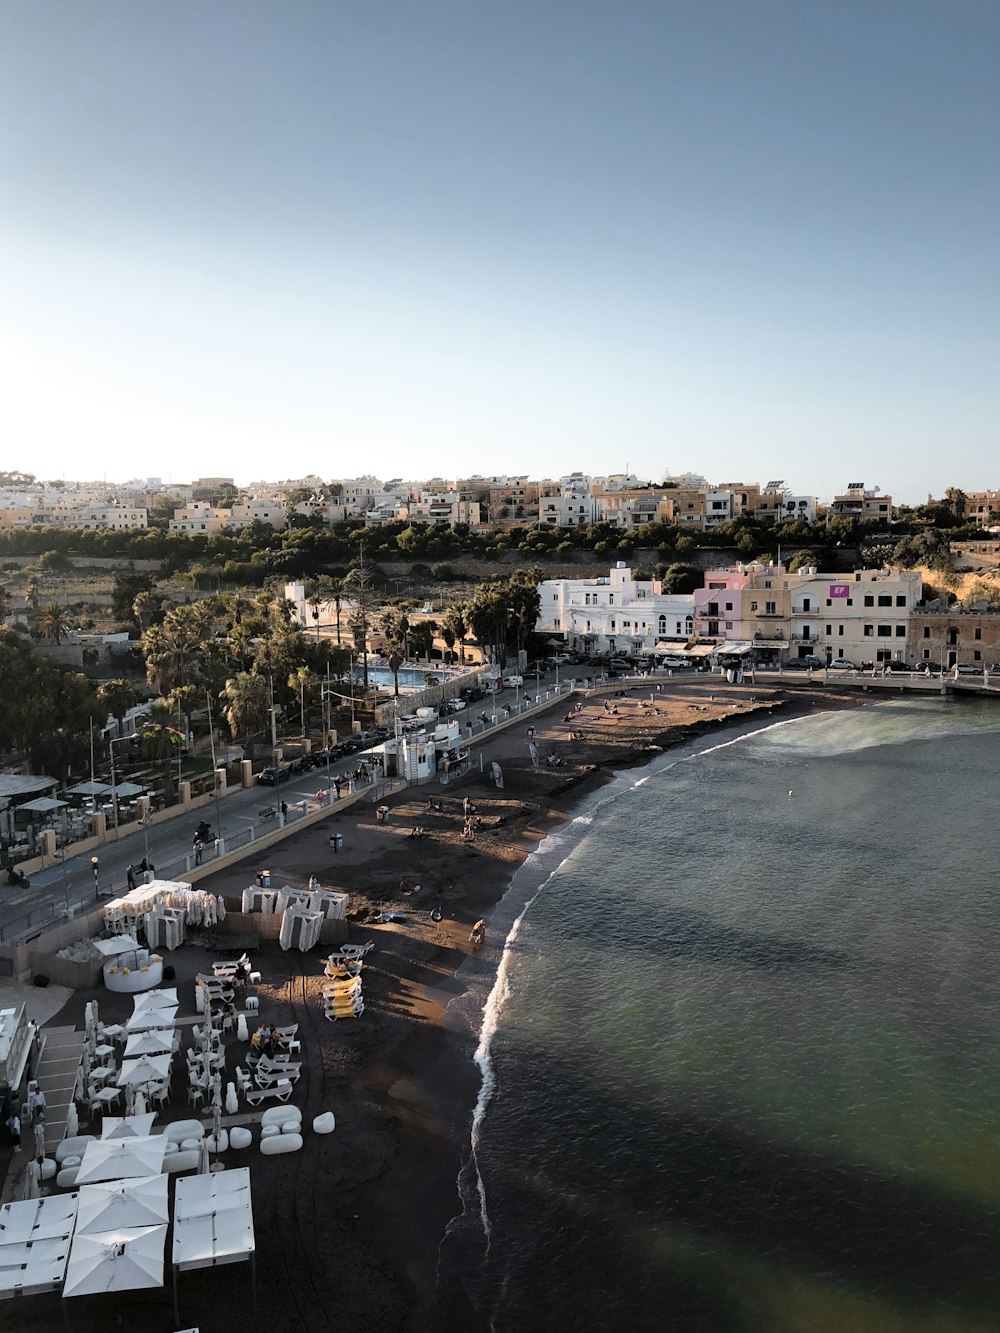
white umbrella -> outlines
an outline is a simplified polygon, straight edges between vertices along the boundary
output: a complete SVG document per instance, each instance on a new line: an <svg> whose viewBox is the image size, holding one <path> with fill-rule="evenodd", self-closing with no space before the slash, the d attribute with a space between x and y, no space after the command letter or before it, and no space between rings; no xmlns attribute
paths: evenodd
<svg viewBox="0 0 1000 1333"><path fill-rule="evenodd" d="M199 1144L199 1157L197 1170L198 1174L208 1174L210 1171L210 1163L208 1143L207 1138L202 1137Z"/></svg>
<svg viewBox="0 0 1000 1333"><path fill-rule="evenodd" d="M39 1164L35 1159L28 1163L26 1173L24 1195L25 1200L31 1200L39 1197L40 1189L39 1184L41 1176L41 1169Z"/></svg>
<svg viewBox="0 0 1000 1333"><path fill-rule="evenodd" d="M162 1168L167 1141L163 1135L97 1140L87 1145L77 1177L77 1184L93 1183L98 1181L145 1176L159 1173Z"/></svg>
<svg viewBox="0 0 1000 1333"><path fill-rule="evenodd" d="M34 1129L35 1157L41 1159L45 1157L45 1127L44 1120L35 1124Z"/></svg>
<svg viewBox="0 0 1000 1333"><path fill-rule="evenodd" d="M74 1137L78 1134L79 1128L79 1122L78 1113L75 1101L70 1101L67 1108L65 1137L70 1138Z"/></svg>
<svg viewBox="0 0 1000 1333"><path fill-rule="evenodd" d="M163 1287L164 1254L167 1228L164 1224L147 1227L75 1236L69 1258L63 1292L64 1297L142 1288Z"/></svg>
<svg viewBox="0 0 1000 1333"><path fill-rule="evenodd" d="M143 1056L137 1059L123 1061L122 1067L116 1081L120 1088L131 1084L138 1085L163 1081L169 1077L170 1063L170 1055Z"/></svg>
<svg viewBox="0 0 1000 1333"><path fill-rule="evenodd" d="M147 1031L151 1029L160 1029L173 1026L176 1018L177 1006L164 1007L134 1012L125 1025L128 1033L133 1033Z"/></svg>
<svg viewBox="0 0 1000 1333"><path fill-rule="evenodd" d="M161 1174L80 1186L75 1234L81 1234L165 1224L169 1222L168 1191L168 1176Z"/></svg>
<svg viewBox="0 0 1000 1333"><path fill-rule="evenodd" d="M238 1111L238 1097L234 1082L228 1082L227 1087L225 1101L225 1108L228 1115L235 1115Z"/></svg>
<svg viewBox="0 0 1000 1333"><path fill-rule="evenodd" d="M102 1121L101 1128L101 1136L102 1140L123 1139L150 1136L155 1115L152 1111L141 1114L123 1118L119 1117L105 1116Z"/></svg>
<svg viewBox="0 0 1000 1333"><path fill-rule="evenodd" d="M171 1055L173 1050L173 1028L157 1028L142 1032L134 1032L128 1036L124 1053L124 1058L134 1058L146 1055Z"/></svg>
<svg viewBox="0 0 1000 1333"><path fill-rule="evenodd" d="M167 1008L178 1005L178 994L176 986L168 988L155 988L137 995L133 996L134 1013L143 1012L155 1009Z"/></svg>
<svg viewBox="0 0 1000 1333"><path fill-rule="evenodd" d="M249 1042L249 1031L245 1014L240 1014L237 1021L237 1039L242 1042Z"/></svg>
<svg viewBox="0 0 1000 1333"><path fill-rule="evenodd" d="M217 902L217 912L218 920L221 921L225 919L226 913L226 908L224 899L222 895L218 895Z"/></svg>
<svg viewBox="0 0 1000 1333"><path fill-rule="evenodd" d="M141 1088L137 1088L134 1093L133 1108L133 1117L142 1116L146 1115L146 1102L144 1094Z"/></svg>
<svg viewBox="0 0 1000 1333"><path fill-rule="evenodd" d="M126 1117L130 1117L134 1114L135 1106L135 1085L131 1083L125 1084L125 1097L124 1097Z"/></svg>
<svg viewBox="0 0 1000 1333"><path fill-rule="evenodd" d="M218 1071L213 1075L212 1082L212 1104L217 1112L221 1112L222 1104L222 1080L221 1075Z"/></svg>

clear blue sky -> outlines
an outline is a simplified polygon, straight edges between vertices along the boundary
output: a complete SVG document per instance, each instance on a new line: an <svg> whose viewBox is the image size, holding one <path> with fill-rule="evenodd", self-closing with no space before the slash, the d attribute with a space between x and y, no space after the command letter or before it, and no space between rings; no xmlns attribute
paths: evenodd
<svg viewBox="0 0 1000 1333"><path fill-rule="evenodd" d="M0 16L0 462L47 476L284 476L399 475L696 470L715 480L785 478L794 489L823 495L857 479L914 501L949 484L998 487L1000 6L993 0L417 0L5 0Z"/></svg>

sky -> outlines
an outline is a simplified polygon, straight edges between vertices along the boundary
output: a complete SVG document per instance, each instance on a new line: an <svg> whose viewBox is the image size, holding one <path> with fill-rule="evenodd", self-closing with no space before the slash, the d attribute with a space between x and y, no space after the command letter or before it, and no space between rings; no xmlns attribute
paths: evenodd
<svg viewBox="0 0 1000 1333"><path fill-rule="evenodd" d="M1000 79L1000 7L992 0L398 0L0 0L0 464L51 478L335 477L632 471L651 478L691 469L715 481L784 479L794 492L829 497L854 480L914 503L947 486L996 487L1000 374Z"/></svg>

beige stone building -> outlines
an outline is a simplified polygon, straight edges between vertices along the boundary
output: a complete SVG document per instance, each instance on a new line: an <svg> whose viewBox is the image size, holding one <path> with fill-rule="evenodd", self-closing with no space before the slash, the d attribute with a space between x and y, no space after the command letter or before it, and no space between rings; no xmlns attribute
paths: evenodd
<svg viewBox="0 0 1000 1333"><path fill-rule="evenodd" d="M947 667L970 666L987 669L1000 668L1000 611L970 610L933 604L919 607L911 614L908 638L908 660L913 663L927 662Z"/></svg>

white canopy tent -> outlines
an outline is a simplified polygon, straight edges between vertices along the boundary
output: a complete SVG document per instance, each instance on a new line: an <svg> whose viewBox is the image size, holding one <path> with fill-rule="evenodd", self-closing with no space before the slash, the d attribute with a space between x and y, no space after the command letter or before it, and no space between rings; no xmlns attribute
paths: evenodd
<svg viewBox="0 0 1000 1333"><path fill-rule="evenodd" d="M77 1185L129 1178L142 1177L161 1173L167 1140L163 1135L119 1139L102 1139L87 1145L77 1176Z"/></svg>
<svg viewBox="0 0 1000 1333"><path fill-rule="evenodd" d="M50 797L40 797L16 807L18 812L42 813L50 813L67 807L69 803Z"/></svg>
<svg viewBox="0 0 1000 1333"><path fill-rule="evenodd" d="M110 795L113 789L111 786L97 781L86 781L66 790L67 795L78 796L97 796Z"/></svg>
<svg viewBox="0 0 1000 1333"><path fill-rule="evenodd" d="M173 1265L179 1271L244 1261L254 1257L255 1245L249 1167L200 1175L177 1179L174 1210Z"/></svg>
<svg viewBox="0 0 1000 1333"><path fill-rule="evenodd" d="M167 1230L165 1224L145 1227L74 1236L63 1292L64 1297L163 1286L164 1253Z"/></svg>
<svg viewBox="0 0 1000 1333"><path fill-rule="evenodd" d="M105 1116L102 1121L101 1130L101 1136L103 1140L149 1137L155 1118L155 1112L148 1112L143 1114L124 1117Z"/></svg>
<svg viewBox="0 0 1000 1333"><path fill-rule="evenodd" d="M171 1055L173 1050L173 1028L157 1028L132 1033L128 1036L124 1054L125 1058L129 1059L145 1056Z"/></svg>
<svg viewBox="0 0 1000 1333"><path fill-rule="evenodd" d="M164 1173L149 1176L80 1186L75 1235L169 1224L168 1178Z"/></svg>
<svg viewBox="0 0 1000 1333"><path fill-rule="evenodd" d="M131 935L124 934L108 939L94 939L89 942L104 956L110 958L125 952L135 951L139 947L135 939Z"/></svg>
<svg viewBox="0 0 1000 1333"><path fill-rule="evenodd" d="M57 1291L62 1284L70 1249L70 1241L77 1214L77 1194L40 1198L5 1205L0 1211L0 1299Z"/></svg>

